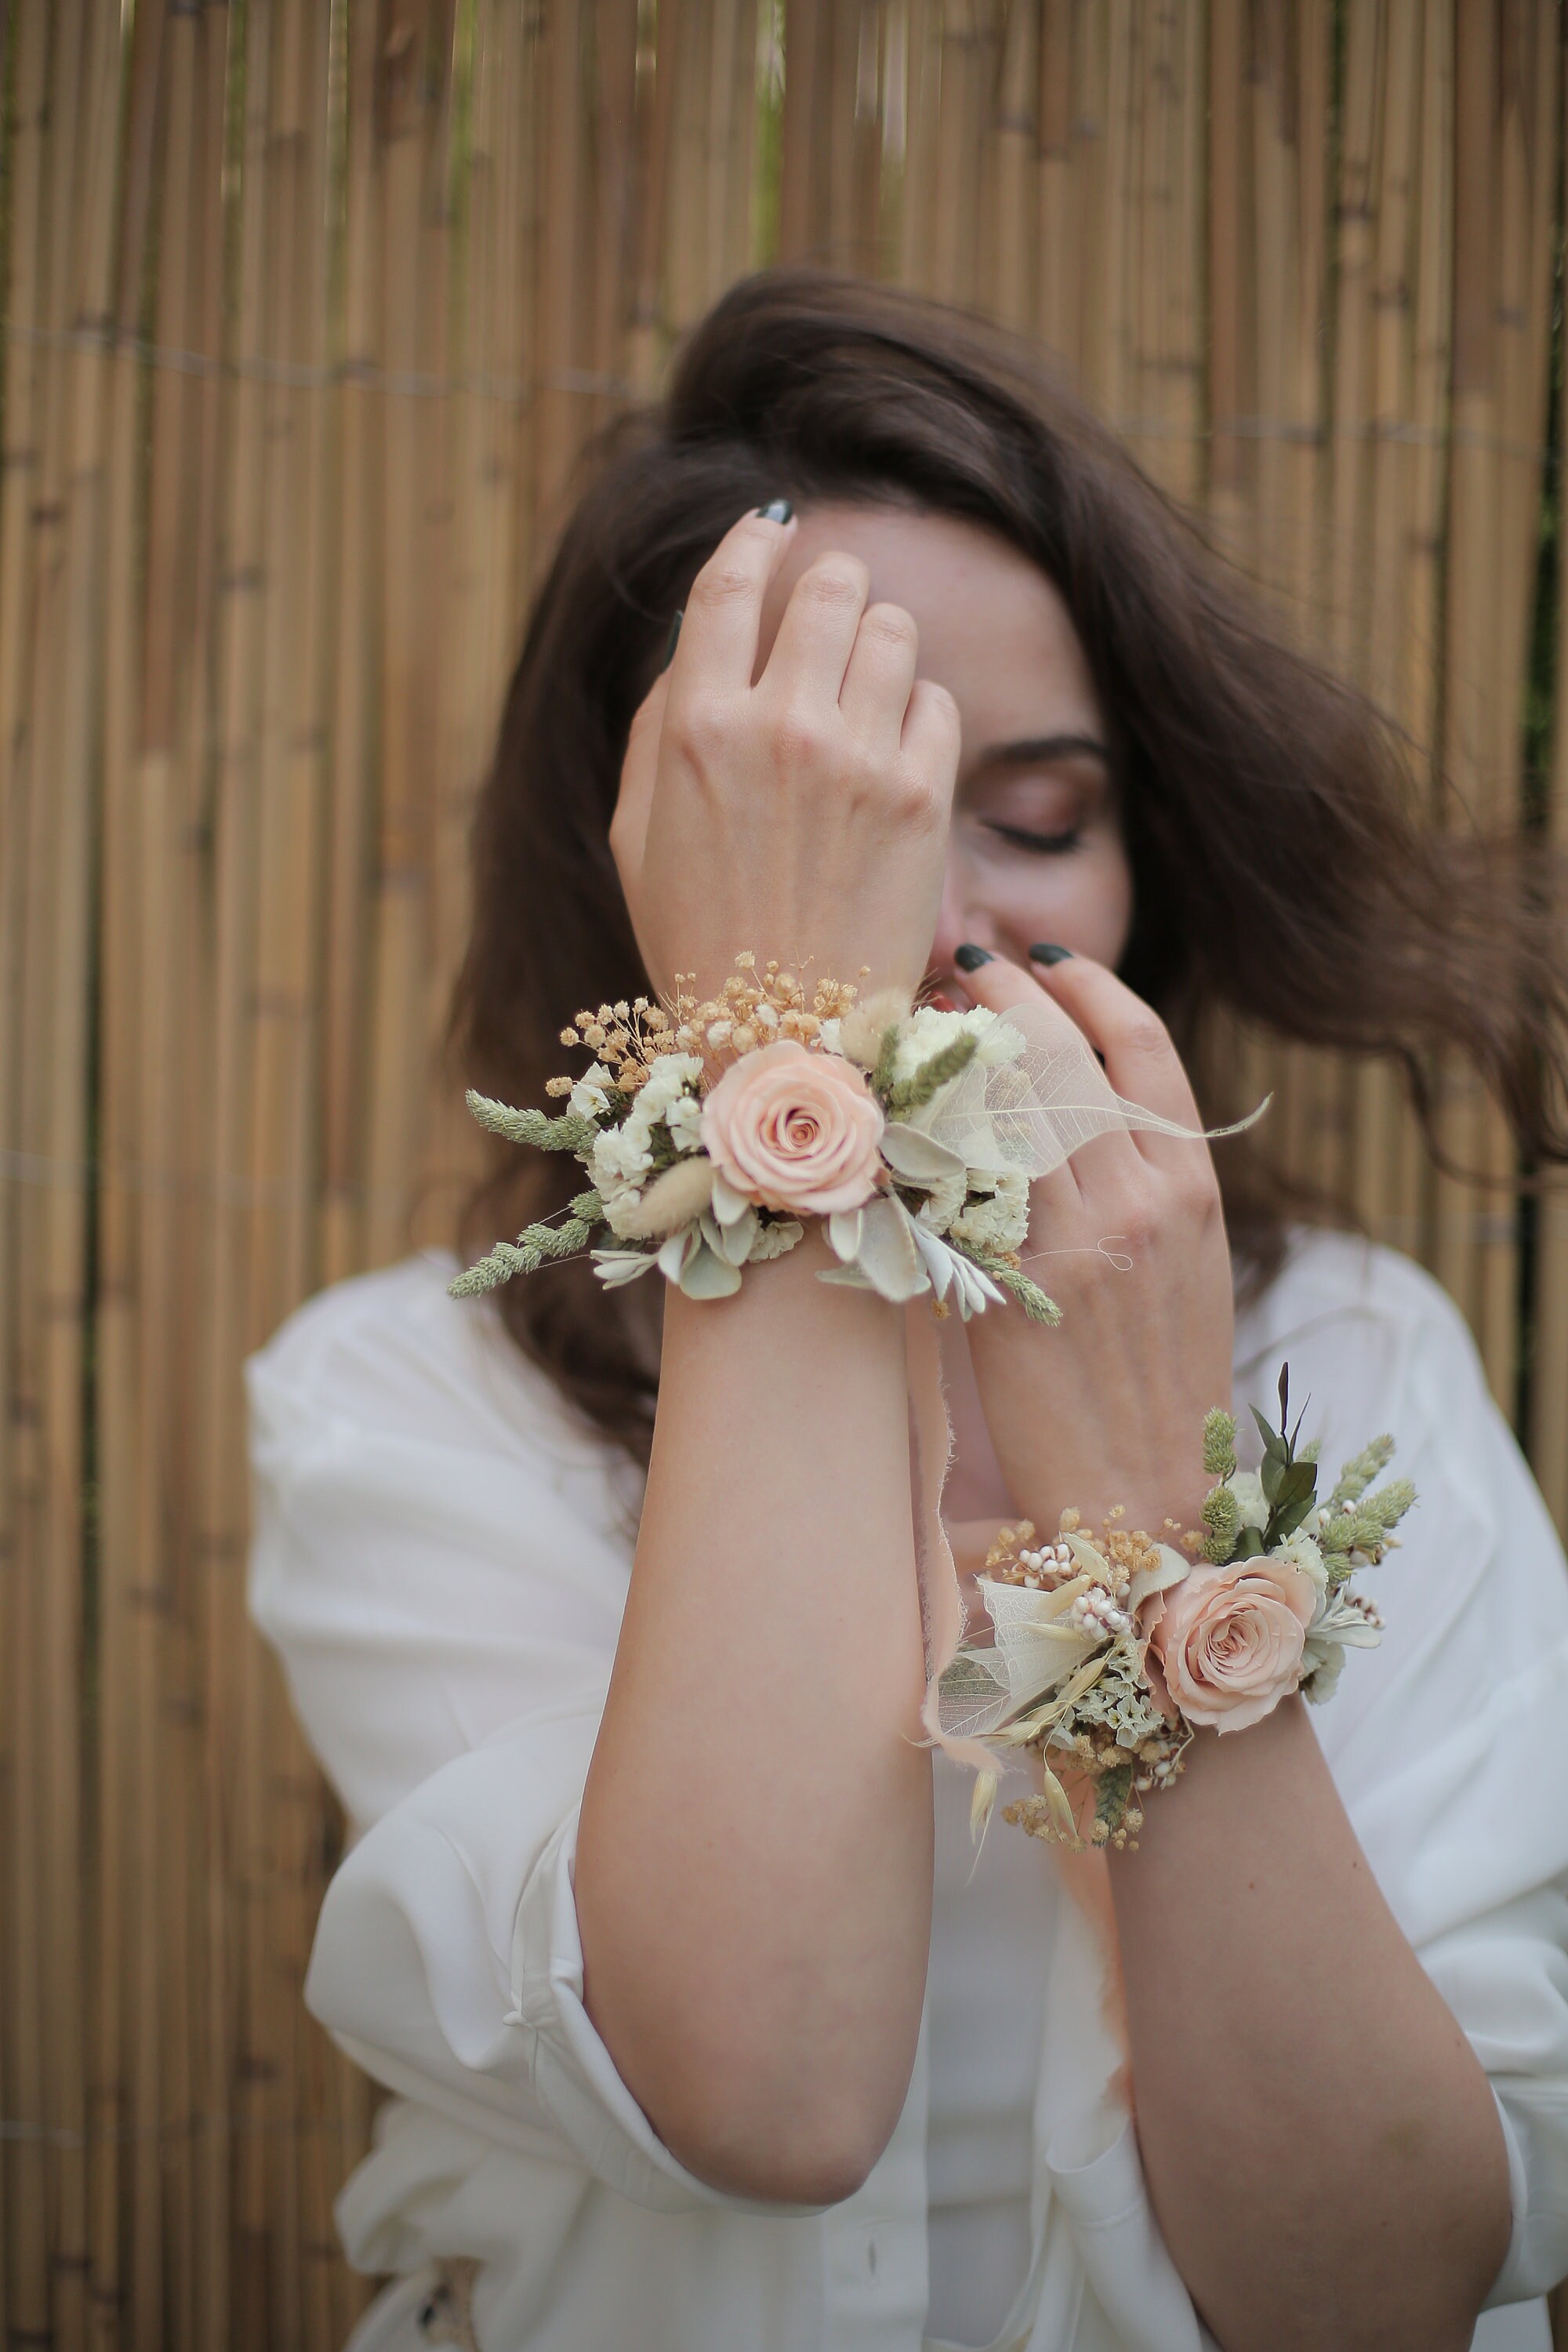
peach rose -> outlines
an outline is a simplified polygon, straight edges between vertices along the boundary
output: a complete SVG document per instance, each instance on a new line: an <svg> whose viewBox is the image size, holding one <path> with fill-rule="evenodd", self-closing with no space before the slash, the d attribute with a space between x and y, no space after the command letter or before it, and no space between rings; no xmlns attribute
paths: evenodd
<svg viewBox="0 0 1568 2352"><path fill-rule="evenodd" d="M1306 1629L1315 1613L1320 1594L1309 1575L1281 1560L1252 1558L1222 1566L1200 1562L1178 1583L1161 1593L1147 1616L1149 1678L1158 1698L1164 1691L1192 1723L1230 1732L1261 1720L1300 1684Z"/></svg>
<svg viewBox="0 0 1568 2352"><path fill-rule="evenodd" d="M725 1182L752 1203L803 1216L823 1216L860 1207L871 1197L879 1171L883 1115L859 1069L842 1058L784 1039L743 1055L730 1067L704 1100L701 1119L702 1144Z"/></svg>

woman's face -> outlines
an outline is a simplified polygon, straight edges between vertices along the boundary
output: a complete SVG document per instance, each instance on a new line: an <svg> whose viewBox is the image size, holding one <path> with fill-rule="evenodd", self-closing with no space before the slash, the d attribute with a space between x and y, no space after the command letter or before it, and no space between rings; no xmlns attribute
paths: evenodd
<svg viewBox="0 0 1568 2352"><path fill-rule="evenodd" d="M1131 877L1122 841L1104 724L1081 646L1058 592L1026 558L984 530L960 519L869 506L828 504L804 510L795 543L764 608L762 656L765 659L789 593L805 566L831 549L858 555L870 572L870 601L896 603L910 613L920 631L919 673L945 686L958 702L963 744L932 971L949 995L961 992L952 977L952 950L964 940L993 949L1023 964L1036 942L1053 942L1115 966L1126 943L1132 912Z"/></svg>

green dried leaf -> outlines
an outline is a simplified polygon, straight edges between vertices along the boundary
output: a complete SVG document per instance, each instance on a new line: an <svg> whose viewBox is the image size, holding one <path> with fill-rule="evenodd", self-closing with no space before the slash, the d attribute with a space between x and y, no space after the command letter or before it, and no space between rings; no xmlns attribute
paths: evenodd
<svg viewBox="0 0 1568 2352"><path fill-rule="evenodd" d="M470 1113L481 1126L507 1140L549 1151L566 1150L582 1153L591 1149L600 1131L598 1122L571 1111L554 1118L535 1108L516 1109L469 1089L465 1098Z"/></svg>
<svg viewBox="0 0 1568 2352"><path fill-rule="evenodd" d="M1395 1449L1393 1438L1384 1433L1373 1439L1369 1445L1344 1465L1330 1500L1331 1507L1336 1507L1347 1501L1356 1502L1391 1459Z"/></svg>
<svg viewBox="0 0 1568 2352"><path fill-rule="evenodd" d="M1386 1530L1395 1527L1417 1498L1412 1481L1395 1480L1364 1498L1361 1506L1362 1515L1377 1521Z"/></svg>
<svg viewBox="0 0 1568 2352"><path fill-rule="evenodd" d="M1205 1472L1212 1477L1221 1480L1227 1478L1237 1467L1235 1450L1236 1423L1233 1415L1223 1408L1215 1407L1205 1417L1203 1438L1203 1462Z"/></svg>
<svg viewBox="0 0 1568 2352"><path fill-rule="evenodd" d="M884 1030L880 1042L877 1062L872 1074L871 1082L874 1092L885 1101L893 1086L897 1053L900 1034L900 1024L896 1020Z"/></svg>
<svg viewBox="0 0 1568 2352"><path fill-rule="evenodd" d="M1282 1466L1274 1465L1274 1493L1269 1496L1272 1506L1264 1548L1268 1550L1296 1530L1316 1504L1316 1466L1309 1462L1294 1460Z"/></svg>
<svg viewBox="0 0 1568 2352"><path fill-rule="evenodd" d="M1223 1483L1214 1487L1205 1497L1201 1507L1200 1517L1206 1533L1204 1549L1205 1556L1213 1564L1223 1565L1229 1561L1235 1552L1239 1528L1239 1512L1235 1494Z"/></svg>
<svg viewBox="0 0 1568 2352"><path fill-rule="evenodd" d="M958 1243L949 1234L947 1245L968 1259L1010 1294L1029 1319L1055 1328L1061 1322L1061 1311L1056 1302L1019 1269L984 1252Z"/></svg>
<svg viewBox="0 0 1568 2352"><path fill-rule="evenodd" d="M1289 1458L1285 1441L1280 1434L1254 1406L1250 1410L1263 1439L1267 1460L1283 1464Z"/></svg>
<svg viewBox="0 0 1568 2352"><path fill-rule="evenodd" d="M961 1074L973 1058L979 1042L973 1034L966 1032L954 1038L952 1043L933 1055L910 1078L891 1082L883 1097L889 1116L898 1120L924 1107L943 1086Z"/></svg>

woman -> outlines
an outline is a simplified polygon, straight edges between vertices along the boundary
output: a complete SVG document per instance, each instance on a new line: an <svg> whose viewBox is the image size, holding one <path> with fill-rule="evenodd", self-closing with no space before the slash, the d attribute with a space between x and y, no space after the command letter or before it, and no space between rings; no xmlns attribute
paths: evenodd
<svg viewBox="0 0 1568 2352"><path fill-rule="evenodd" d="M911 1520L905 1321L874 1296L816 1280L827 1260L811 1239L716 1303L553 1265L485 1307L449 1299L441 1255L342 1286L301 1311L252 1367L259 1511L253 1602L360 1838L326 1896L307 1998L350 2053L395 2095L339 2215L352 2260L397 2274L355 2345L473 2340L489 2352L1016 2345L1038 2352L1547 2344L1543 2293L1568 2266L1567 1579L1547 1519L1452 1307L1414 1265L1342 1234L1290 1231L1246 1148L1188 1139L1114 1133L1036 1188L1029 1260L1064 1310L1055 1331L1003 1310L942 1333L956 1447L950 1519L1194 1521L1205 1487L1197 1436L1210 1404L1270 1401L1282 1360L1331 1463L1387 1428L1422 1504L1378 1591L1386 1634L1313 1719L1294 1696L1240 1738L1205 1732L1108 1874L1137 2121L1130 2123L1097 1937L1042 1846L997 1824L975 1859L963 1776L918 1742L923 1649ZM1071 400L981 331L895 294L796 274L738 287L691 339L664 408L624 431L568 525L519 661L476 834L476 924L458 1009L468 1074L487 1093L537 1103L579 1006L722 978L742 948L1002 1011L1048 994L1094 1045L1117 1092L1189 1129L1229 1108L1201 1068L1206 1014L1228 1004L1290 1036L1419 1060L1437 1042L1468 1050L1536 1157L1563 1153L1547 1103L1563 989L1548 941L1481 864L1411 825L1395 748L1357 700L1270 643L1160 497ZM509 1154L468 1236L482 1246L569 1192L557 1163Z"/></svg>

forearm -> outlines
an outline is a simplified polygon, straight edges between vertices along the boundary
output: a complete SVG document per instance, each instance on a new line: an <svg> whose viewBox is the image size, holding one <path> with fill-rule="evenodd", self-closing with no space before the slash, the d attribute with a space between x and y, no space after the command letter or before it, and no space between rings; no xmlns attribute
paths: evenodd
<svg viewBox="0 0 1568 2352"><path fill-rule="evenodd" d="M1300 1698L1239 1735L1199 1734L1181 1780L1152 1801L1139 1849L1110 1858L1126 1989L1141 2147L1152 2202L1177 2267L1225 2352L1459 2351L1506 2252L1509 2231L1508 2162L1485 2074L1384 1902L1345 1815Z"/></svg>
<svg viewBox="0 0 1568 2352"><path fill-rule="evenodd" d="M752 1270L735 1298L697 1305L669 1294L654 1454L622 1638L584 1802L576 1874L589 2009L625 2079L673 2152L720 2186L810 2202L848 2191L889 2133L905 2093L919 2029L930 1929L931 1817L929 1759L916 1744L923 1657L912 1546L902 1319L879 1299L816 1280L823 1257L811 1241L777 1264Z"/></svg>

